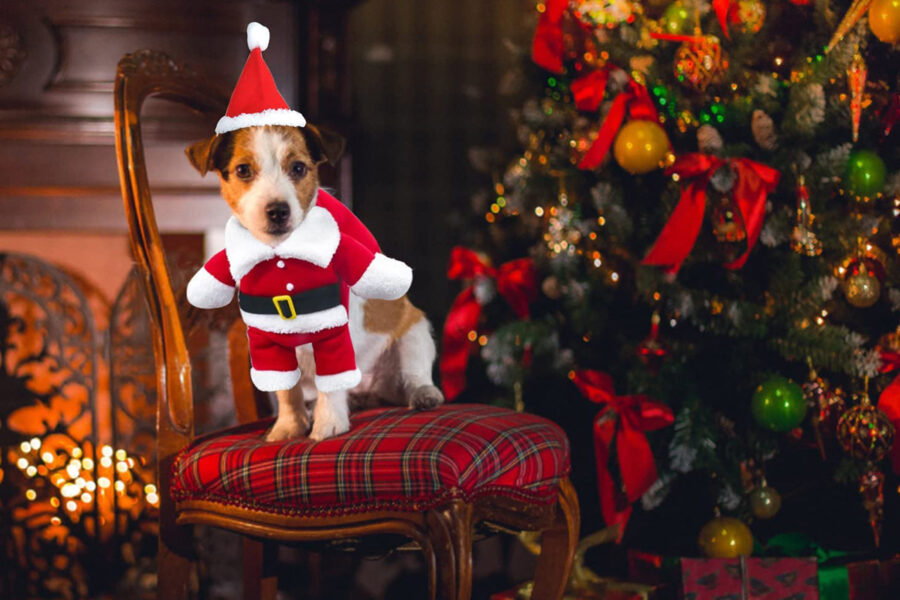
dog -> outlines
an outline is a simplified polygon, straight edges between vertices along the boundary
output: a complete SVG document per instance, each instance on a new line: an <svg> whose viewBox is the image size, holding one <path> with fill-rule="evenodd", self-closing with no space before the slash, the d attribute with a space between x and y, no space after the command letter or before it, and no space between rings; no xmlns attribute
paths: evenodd
<svg viewBox="0 0 900 600"><path fill-rule="evenodd" d="M358 367L362 374L359 384L351 389L322 393L316 389L314 356L308 343L296 348L301 380L291 389L274 389L278 405L277 419L266 435L267 441L279 441L309 435L310 439L317 441L349 431L350 405L367 406L383 401L419 409L435 407L445 401L442 392L433 384L432 371L436 350L431 325L423 313L404 296L394 300L364 299L350 292L348 306L349 332ZM318 167L325 162L334 165L342 154L344 142L340 136L308 123L303 127L263 125L234 130L192 144L185 151L190 163L203 176L213 170L219 175L222 196L239 224L260 243L273 249L297 232L310 213L321 215L313 207L326 208L340 226L362 242L377 246L368 231L345 206L319 188ZM223 297L224 301L201 307L212 308L232 301Z"/></svg>

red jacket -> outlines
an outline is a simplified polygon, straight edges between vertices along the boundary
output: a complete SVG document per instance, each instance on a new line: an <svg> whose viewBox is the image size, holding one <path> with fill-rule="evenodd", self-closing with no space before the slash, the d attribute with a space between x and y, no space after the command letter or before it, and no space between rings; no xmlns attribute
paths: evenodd
<svg viewBox="0 0 900 600"><path fill-rule="evenodd" d="M258 240L232 216L225 228L226 248L214 255L189 283L186 293L189 301L195 307L209 309L225 306L232 300L236 286L241 293L241 315L248 326L275 333L310 333L344 325L348 322L346 288L364 298L397 299L407 292L412 278L411 269L404 263L387 257L379 252L377 242L355 216L335 199L320 192L315 206L309 210L303 222L282 242L274 248ZM312 290L317 290L317 300L309 305ZM314 310L307 312L304 307L315 306Z"/></svg>

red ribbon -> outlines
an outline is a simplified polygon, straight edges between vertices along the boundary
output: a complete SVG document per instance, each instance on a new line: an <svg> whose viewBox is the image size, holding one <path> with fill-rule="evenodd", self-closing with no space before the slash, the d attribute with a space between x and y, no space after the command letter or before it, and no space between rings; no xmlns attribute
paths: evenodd
<svg viewBox="0 0 900 600"><path fill-rule="evenodd" d="M481 276L495 280L498 293L507 301L516 315L522 320L530 317L529 305L537 297L536 275L532 259L526 258L513 260L495 268L486 263L472 250L456 246L451 252L447 275L448 279L462 279L471 280ZM466 368L472 344L468 337L469 332L476 329L482 308L475 295L474 285L469 285L454 300L444 325L440 366L443 390L449 401L457 396L466 388Z"/></svg>
<svg viewBox="0 0 900 600"><path fill-rule="evenodd" d="M593 169L599 166L608 152L627 114L632 119L638 119L658 121L658 112L645 87L634 80L630 78L625 90L618 94L614 100L594 141L579 163L577 168L585 170ZM598 82L603 75L600 75L595 77ZM602 101L602 94L597 105ZM591 96L592 104L595 96Z"/></svg>
<svg viewBox="0 0 900 600"><path fill-rule="evenodd" d="M683 188L681 198L660 234L643 260L643 264L664 266L668 272L676 273L692 249L700 230L706 208L706 189L713 174L720 168L727 165L735 172L736 180L731 192L740 211L747 229L747 250L736 260L724 265L730 269L739 269L744 265L761 232L765 213L766 196L776 188L781 174L771 167L743 158L726 159L699 153L689 153L678 158L666 174L678 174L687 185Z"/></svg>
<svg viewBox="0 0 900 600"><path fill-rule="evenodd" d="M616 396L614 389L612 377L606 373L593 370L582 370L575 373L573 381L586 398L595 403L606 405L594 420L594 438L601 509L607 527L619 524L620 539L632 511L632 505L648 490L657 479L657 472L652 452L645 432L660 429L674 423L674 415L669 407L644 395ZM622 480L621 486L617 487L609 468L609 463L613 441L616 445L616 456Z"/></svg>
<svg viewBox="0 0 900 600"><path fill-rule="evenodd" d="M898 376L883 390L878 399L878 408L885 413L895 428L900 429L900 376ZM881 373L888 373L900 369L900 354L894 352L881 349L880 354L882 360ZM900 474L900 444L896 443L892 446L890 453L892 467L895 474Z"/></svg>
<svg viewBox="0 0 900 600"><path fill-rule="evenodd" d="M532 58L536 64L549 71L559 74L563 72L564 40L562 20L568 5L568 0L546 0L544 4L545 9L540 15L533 40L532 47Z"/></svg>
<svg viewBox="0 0 900 600"><path fill-rule="evenodd" d="M738 12L738 4L736 0L712 0L712 6L715 13L726 38L730 39L730 35L728 29L728 22L737 24L741 22Z"/></svg>

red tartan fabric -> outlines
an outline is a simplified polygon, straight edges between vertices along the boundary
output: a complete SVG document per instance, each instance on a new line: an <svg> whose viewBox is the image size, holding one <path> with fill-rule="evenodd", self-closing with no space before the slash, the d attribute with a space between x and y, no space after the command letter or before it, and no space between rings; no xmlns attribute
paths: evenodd
<svg viewBox="0 0 900 600"><path fill-rule="evenodd" d="M421 511L452 498L474 499L486 495L504 495L534 502L554 502L558 483L569 473L569 443L561 428L541 417L483 405L447 404L432 410L414 411L404 408L377 408L352 415L350 432L315 444L305 439L268 443L261 438L271 423L270 419L200 438L179 455L174 464L171 491L176 501L203 499L283 514L302 515L340 514L377 509Z"/></svg>

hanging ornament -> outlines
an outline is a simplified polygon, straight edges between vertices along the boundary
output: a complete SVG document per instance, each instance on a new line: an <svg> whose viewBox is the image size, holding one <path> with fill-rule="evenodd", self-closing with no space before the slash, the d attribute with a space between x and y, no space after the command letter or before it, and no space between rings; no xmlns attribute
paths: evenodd
<svg viewBox="0 0 900 600"><path fill-rule="evenodd" d="M868 70L865 62L857 47L850 65L847 70L848 84L851 94L850 104L852 124L852 138L854 143L858 141L859 133L859 128L863 106L863 99Z"/></svg>
<svg viewBox="0 0 900 600"><path fill-rule="evenodd" d="M781 508L781 497L777 490L767 485L764 478L760 485L754 489L749 498L751 511L756 518L763 519L769 519L775 516Z"/></svg>
<svg viewBox="0 0 900 600"><path fill-rule="evenodd" d="M775 432L786 432L799 426L802 422L806 413L806 404L801 387L789 379L779 376L773 376L762 382L755 391L751 401L751 413L758 424Z"/></svg>
<svg viewBox="0 0 900 600"><path fill-rule="evenodd" d="M869 9L868 16L868 20L869 26L873 34L881 41L890 44L894 44L900 41L900 1L896 0L873 0Z"/></svg>
<svg viewBox="0 0 900 600"><path fill-rule="evenodd" d="M874 0L853 0L853 2L836 29L825 50L826 55L832 50L856 24L869 8Z"/></svg>
<svg viewBox="0 0 900 600"><path fill-rule="evenodd" d="M884 252L870 242L860 239L855 253L845 258L836 270L837 276L841 278L841 286L847 300L852 306L859 308L869 308L879 300L886 275L884 264L886 259Z"/></svg>
<svg viewBox="0 0 900 600"><path fill-rule="evenodd" d="M708 192L711 202L710 220L712 225L712 230L717 243L716 255L724 262L731 263L747 251L747 229L740 209L732 193L718 192L713 193Z"/></svg>
<svg viewBox="0 0 900 600"><path fill-rule="evenodd" d="M753 111L751 121L751 130L755 141L762 149L771 151L777 147L778 139L773 119L763 110L757 109Z"/></svg>
<svg viewBox="0 0 900 600"><path fill-rule="evenodd" d="M656 374L660 368L669 351L668 347L659 335L660 315L658 311L654 311L651 317L651 327L649 335L638 345L637 350L638 357L651 373Z"/></svg>
<svg viewBox="0 0 900 600"><path fill-rule="evenodd" d="M882 410L872 404L866 390L859 397L859 404L845 412L838 421L837 430L837 438L843 450L853 458L857 460L878 463L887 455L893 445L895 430L888 417ZM868 385L868 378L866 378L866 389Z"/></svg>
<svg viewBox="0 0 900 600"><path fill-rule="evenodd" d="M867 512L870 526L872 530L875 546L879 548L882 528L883 518L884 494L883 496L884 475L881 470L873 466L859 478L859 490L863 497L863 505Z"/></svg>
<svg viewBox="0 0 900 600"><path fill-rule="evenodd" d="M541 285L541 289L545 296L552 300L557 300L562 296L563 290L562 286L558 278L554 275L550 275L543 280Z"/></svg>
<svg viewBox="0 0 900 600"><path fill-rule="evenodd" d="M834 438L838 418L843 414L846 406L846 401L844 393L840 388L833 388L829 382L818 375L812 366L811 361L807 359L810 366L809 380L802 387L807 406L812 415L812 428L822 459L826 460L826 442Z"/></svg>
<svg viewBox="0 0 900 600"><path fill-rule="evenodd" d="M856 150L849 156L842 182L842 190L855 198L858 202L867 203L874 198L880 198L885 184L886 168L884 161L874 152L870 150Z"/></svg>
<svg viewBox="0 0 900 600"><path fill-rule="evenodd" d="M622 23L632 23L635 18L635 13L640 6L628 0L582 0L571 3L575 17L582 23L594 27L601 27L612 28Z"/></svg>
<svg viewBox="0 0 900 600"><path fill-rule="evenodd" d="M660 125L654 121L641 119L628 121L619 132L614 143L613 154L618 164L629 173L636 174L643 174L664 166L670 147L668 137Z"/></svg>
<svg viewBox="0 0 900 600"><path fill-rule="evenodd" d="M692 22L691 13L682 1L676 1L669 5L664 12L661 19L662 28L667 34L678 35L684 34L690 31Z"/></svg>
<svg viewBox="0 0 900 600"><path fill-rule="evenodd" d="M732 517L717 516L708 522L701 528L698 538L698 544L703 554L710 558L734 558L751 555L753 548L753 537L749 528L741 521Z"/></svg>
<svg viewBox="0 0 900 600"><path fill-rule="evenodd" d="M674 72L676 79L684 85L692 88L698 92L703 92L710 85L721 81L728 67L728 59L718 38L711 35L705 36L696 36L690 40L684 41L675 53L674 62Z"/></svg>
<svg viewBox="0 0 900 600"><path fill-rule="evenodd" d="M742 33L755 33L759 31L764 23L766 12L765 6L761 0L713 0L712 7L726 38L730 38L729 24Z"/></svg>
<svg viewBox="0 0 900 600"><path fill-rule="evenodd" d="M791 235L791 247L796 253L808 256L818 256L822 251L822 245L813 231L812 227L815 217L812 212L810 204L809 192L805 184L805 176L799 175L797 185L797 205L796 222Z"/></svg>

